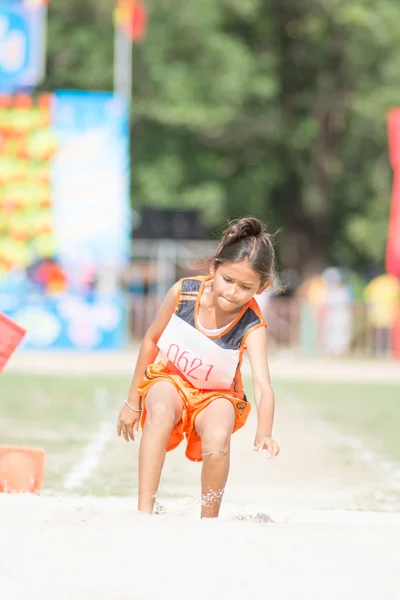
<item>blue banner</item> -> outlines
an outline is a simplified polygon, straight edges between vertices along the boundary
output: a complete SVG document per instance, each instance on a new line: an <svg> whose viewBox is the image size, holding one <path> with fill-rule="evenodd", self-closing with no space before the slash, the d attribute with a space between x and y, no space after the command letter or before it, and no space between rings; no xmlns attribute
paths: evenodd
<svg viewBox="0 0 400 600"><path fill-rule="evenodd" d="M59 147L53 161L52 172L53 221L57 243L57 253L61 263L70 269L78 261L92 266L112 269L119 268L127 262L129 255L131 222L130 214L129 126L127 105L124 100L110 93L92 92L59 92L54 93L52 109L52 126Z"/></svg>
<svg viewBox="0 0 400 600"><path fill-rule="evenodd" d="M35 87L43 79L45 68L45 55L46 39L45 24L47 16L47 8L42 6L28 7L18 2L0 0L0 92L9 92L26 91Z"/></svg>

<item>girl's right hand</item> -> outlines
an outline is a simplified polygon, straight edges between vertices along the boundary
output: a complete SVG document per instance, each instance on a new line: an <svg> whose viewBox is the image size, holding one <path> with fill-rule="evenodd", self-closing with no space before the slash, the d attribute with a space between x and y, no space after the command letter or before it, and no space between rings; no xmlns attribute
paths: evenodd
<svg viewBox="0 0 400 600"><path fill-rule="evenodd" d="M135 437L138 432L142 413L134 411L128 406L124 404L121 409L118 417L118 421L117 432L120 438L122 433L122 435L128 443L130 439L135 442Z"/></svg>

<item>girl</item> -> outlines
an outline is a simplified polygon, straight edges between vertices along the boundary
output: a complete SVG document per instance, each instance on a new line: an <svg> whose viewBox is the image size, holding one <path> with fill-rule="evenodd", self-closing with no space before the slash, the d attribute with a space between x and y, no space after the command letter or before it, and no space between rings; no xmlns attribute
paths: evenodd
<svg viewBox="0 0 400 600"><path fill-rule="evenodd" d="M186 457L193 461L203 461L201 480L202 494L201 518L217 518L229 470L230 446L231 434L244 425L251 409L242 387L241 368L244 350L247 349L250 361L258 419L254 445L254 451L266 450L269 458L275 458L279 452L279 445L271 438L274 413L274 395L271 387L266 348L265 322L254 296L263 293L275 276L275 254L271 238L260 221L254 218L243 218L230 224L224 233L210 267L210 276L185 278L176 283L169 291L157 315L143 339L127 400L121 409L118 421L118 435L134 441L141 420L143 431L139 454L139 487L138 510L145 513L152 513L166 452L176 447L186 437ZM155 362L160 351L160 359Z"/></svg>

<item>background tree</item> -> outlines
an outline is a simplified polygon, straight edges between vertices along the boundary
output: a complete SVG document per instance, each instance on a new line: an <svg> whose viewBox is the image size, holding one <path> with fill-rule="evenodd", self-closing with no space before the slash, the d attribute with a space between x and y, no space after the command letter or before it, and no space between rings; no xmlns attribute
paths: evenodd
<svg viewBox="0 0 400 600"><path fill-rule="evenodd" d="M387 156L386 111L400 101L398 86L400 55L397 40L400 6L396 0L292 0L169 0L147 0L149 27L145 41L134 48L134 80L132 125L133 205L198 207L210 228L218 228L226 218L250 213L268 221L272 230L283 228L279 241L281 266L293 266L304 272L335 262L353 267L382 266L386 240L391 181ZM44 88L112 89L113 52L112 6L110 0L52 0L49 13L49 69Z"/></svg>

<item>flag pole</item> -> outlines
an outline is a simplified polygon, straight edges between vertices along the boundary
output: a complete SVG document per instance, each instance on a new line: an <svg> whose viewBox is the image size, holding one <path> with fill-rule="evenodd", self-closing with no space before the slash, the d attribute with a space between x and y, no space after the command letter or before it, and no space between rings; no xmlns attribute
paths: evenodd
<svg viewBox="0 0 400 600"><path fill-rule="evenodd" d="M129 120L130 120L132 100L132 76L133 62L132 51L133 43L131 37L120 27L116 23L115 27L114 50L114 92L122 97L126 100L128 108Z"/></svg>

